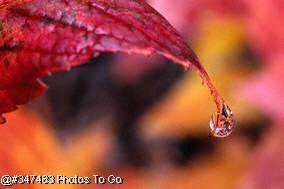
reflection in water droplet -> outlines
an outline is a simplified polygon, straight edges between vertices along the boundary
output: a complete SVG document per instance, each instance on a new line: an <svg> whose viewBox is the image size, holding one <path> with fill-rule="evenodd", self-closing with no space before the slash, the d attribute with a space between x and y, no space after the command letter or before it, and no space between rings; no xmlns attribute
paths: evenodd
<svg viewBox="0 0 284 189"><path fill-rule="evenodd" d="M221 113L216 113L211 116L210 123L211 135L217 137L226 137L231 134L234 128L234 118L233 113L226 103L223 104L222 112L221 112L222 114L220 118L219 119L220 114ZM219 123L218 121L219 120Z"/></svg>

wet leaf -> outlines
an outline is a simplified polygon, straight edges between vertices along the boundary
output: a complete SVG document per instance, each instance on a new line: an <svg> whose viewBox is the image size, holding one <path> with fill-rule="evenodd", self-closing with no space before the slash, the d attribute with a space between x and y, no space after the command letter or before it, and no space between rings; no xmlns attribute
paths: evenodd
<svg viewBox="0 0 284 189"><path fill-rule="evenodd" d="M17 105L25 103L29 98L40 95L44 90L46 86L37 79L54 72L68 70L85 62L100 52L118 52L137 53L149 55L154 52L161 54L182 65L187 68L191 65L196 69L213 94L216 103L219 111L222 109L223 99L216 90L203 67L199 62L195 54L187 45L177 33L175 29L158 13L143 0L119 0L115 1L97 0L84 0L80 1L74 0L67 1L59 0L44 1L42 0L32 0L28 1L1 1L0 6L0 63L0 94L1 98L0 109L0 113L10 112L16 109Z"/></svg>
<svg viewBox="0 0 284 189"><path fill-rule="evenodd" d="M206 18L203 24L199 28L199 36L195 37L196 49L201 59L204 64L212 74L220 92L225 95L234 111L238 122L236 123L238 128L245 125L244 123L248 123L258 121L262 118L256 107L254 107L245 99L238 95L236 87L243 77L248 77L251 73L251 68L248 64L243 68L242 51L245 43L243 31L239 21L235 19L231 19L220 17L215 17L211 19ZM208 131L207 127L209 122L208 119L214 108L210 103L211 99L210 95L205 91L205 87L201 85L201 80L197 77L193 77L191 73L187 73L185 77L174 86L168 94L145 114L141 122L142 133L149 137L154 138L162 136L166 136L185 137L189 135L200 134L207 135ZM251 113L254 116L246 116ZM224 79L224 72L226 75L226 79Z"/></svg>

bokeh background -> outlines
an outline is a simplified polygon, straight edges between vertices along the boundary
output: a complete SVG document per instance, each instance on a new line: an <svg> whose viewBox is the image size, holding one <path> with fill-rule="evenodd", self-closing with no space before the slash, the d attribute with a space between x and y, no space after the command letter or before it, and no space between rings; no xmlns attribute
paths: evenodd
<svg viewBox="0 0 284 189"><path fill-rule="evenodd" d="M55 188L66 189L94 188L105 189L115 188L132 189L169 189L173 188L186 189L284 189L284 130L283 126L284 116L284 40L284 4L282 0L241 0L237 1L225 0L149 0L148 2L164 16L180 33L197 54L214 82L234 112L236 129L231 136L221 139L209 137L209 118L216 108L209 91L194 71L185 72L183 68L160 56L155 55L148 57L138 55L112 54L102 54L89 62L67 73L59 73L43 79L50 87L43 96L33 100L16 112L7 114L8 124L0 128L0 175L9 174L26 175L30 174L39 175L59 174L69 176L115 175L125 179L122 185L24 185L16 185L12 188Z"/></svg>

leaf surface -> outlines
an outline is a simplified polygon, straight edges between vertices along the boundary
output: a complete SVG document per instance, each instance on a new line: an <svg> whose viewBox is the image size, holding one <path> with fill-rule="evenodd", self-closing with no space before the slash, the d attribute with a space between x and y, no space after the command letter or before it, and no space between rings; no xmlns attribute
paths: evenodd
<svg viewBox="0 0 284 189"><path fill-rule="evenodd" d="M13 1L7 0L0 2L0 100L0 113L4 113L12 111L32 97L38 96L44 91L46 87L38 78L42 77L55 72L68 70L85 62L96 55L101 52L116 52L137 53L149 55L154 52L161 54L182 65L187 68L191 65L196 69L202 78L209 87L214 96L219 111L221 110L223 99L216 90L203 67L194 53L181 38L173 27L157 12L143 0L51 0L47 1L41 0L23 0Z"/></svg>

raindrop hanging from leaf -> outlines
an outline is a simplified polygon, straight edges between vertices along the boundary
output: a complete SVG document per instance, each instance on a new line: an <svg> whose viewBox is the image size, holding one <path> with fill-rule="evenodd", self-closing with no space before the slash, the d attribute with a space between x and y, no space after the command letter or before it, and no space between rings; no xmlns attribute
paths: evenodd
<svg viewBox="0 0 284 189"><path fill-rule="evenodd" d="M61 0L20 0L14 1L10 0L0 1L0 21L1 25L0 48L0 61L9 58L9 68L4 64L0 64L0 114L13 111L20 105L26 102L33 97L39 96L47 87L37 79L46 76L50 73L69 70L69 68L74 67L86 62L96 54L100 52L118 52L135 53L147 55L154 53L160 54L182 65L187 69L191 66L195 69L209 88L213 95L216 103L219 115L222 114L224 100L212 83L208 75L195 54L188 46L172 26L156 11L143 0L118 0L114 1L100 0L81 0L83 1L71 0L67 1ZM217 119L216 125L222 124L222 119ZM15 48L15 44L19 44L20 41L21 45Z"/></svg>
<svg viewBox="0 0 284 189"><path fill-rule="evenodd" d="M211 135L217 137L225 137L231 134L233 130L234 126L234 118L233 113L226 103L224 103L223 106L221 114L218 112L212 115L210 121L210 123Z"/></svg>

